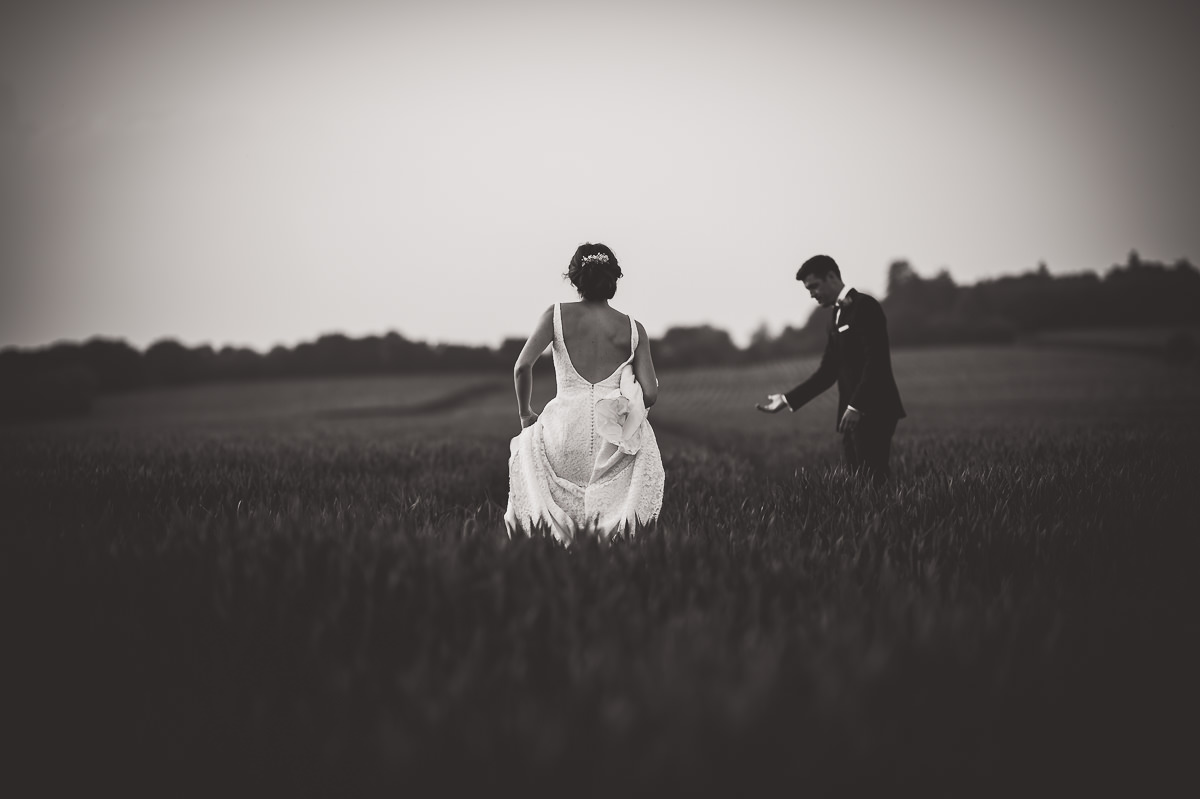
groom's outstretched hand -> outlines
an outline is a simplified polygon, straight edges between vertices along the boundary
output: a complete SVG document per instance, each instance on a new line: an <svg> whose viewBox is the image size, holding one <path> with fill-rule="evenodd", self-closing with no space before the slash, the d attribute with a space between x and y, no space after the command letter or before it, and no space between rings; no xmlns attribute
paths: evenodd
<svg viewBox="0 0 1200 799"><path fill-rule="evenodd" d="M768 413L776 413L784 409L789 407L783 394L770 394L766 404L761 403L756 404L756 408L761 411Z"/></svg>

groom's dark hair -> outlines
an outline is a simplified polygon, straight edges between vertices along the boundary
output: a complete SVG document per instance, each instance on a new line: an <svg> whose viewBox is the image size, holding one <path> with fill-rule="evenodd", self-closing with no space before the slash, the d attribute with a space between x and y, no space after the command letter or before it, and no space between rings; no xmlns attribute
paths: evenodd
<svg viewBox="0 0 1200 799"><path fill-rule="evenodd" d="M802 282L811 275L823 280L831 273L841 277L839 268L835 260L830 256L821 254L811 257L802 264L796 275L796 279Z"/></svg>

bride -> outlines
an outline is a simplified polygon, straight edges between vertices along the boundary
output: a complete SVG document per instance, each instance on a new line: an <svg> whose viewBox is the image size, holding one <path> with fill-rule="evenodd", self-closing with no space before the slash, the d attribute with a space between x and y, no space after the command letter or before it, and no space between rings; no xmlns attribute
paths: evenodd
<svg viewBox="0 0 1200 799"><path fill-rule="evenodd" d="M554 304L542 314L514 366L514 379L522 431L510 444L508 507L504 518L510 536L517 532L548 531L567 545L581 535L594 535L605 541L616 534L630 534L656 520L662 504L664 473L656 438L647 418L647 410L657 399L658 385L644 326L609 305L622 271L614 254L606 245L586 243L577 248L565 275L579 292L580 302ZM551 345L558 393L537 415L530 407L533 363Z"/></svg>

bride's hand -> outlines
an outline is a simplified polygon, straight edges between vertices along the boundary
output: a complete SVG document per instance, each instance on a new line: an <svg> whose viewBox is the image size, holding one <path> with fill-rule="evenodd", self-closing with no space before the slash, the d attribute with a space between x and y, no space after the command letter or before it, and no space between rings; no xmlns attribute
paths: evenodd
<svg viewBox="0 0 1200 799"><path fill-rule="evenodd" d="M538 414L532 412L527 415L521 415L520 418L521 425L523 429L533 425L538 419Z"/></svg>

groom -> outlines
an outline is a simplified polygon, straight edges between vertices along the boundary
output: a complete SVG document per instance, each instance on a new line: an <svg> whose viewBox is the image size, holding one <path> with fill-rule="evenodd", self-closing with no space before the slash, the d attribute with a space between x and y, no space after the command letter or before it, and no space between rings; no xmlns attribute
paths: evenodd
<svg viewBox="0 0 1200 799"><path fill-rule="evenodd" d="M755 406L762 411L775 414L785 407L794 411L836 383L838 387L838 431L842 434L845 459L850 469L866 471L876 483L885 482L889 474L888 464L891 442L898 420L906 415L893 377L885 316L878 301L845 285L835 260L827 255L817 255L804 262L795 276L821 306L834 308L826 346L820 365L813 375L786 394L770 394L767 403Z"/></svg>

